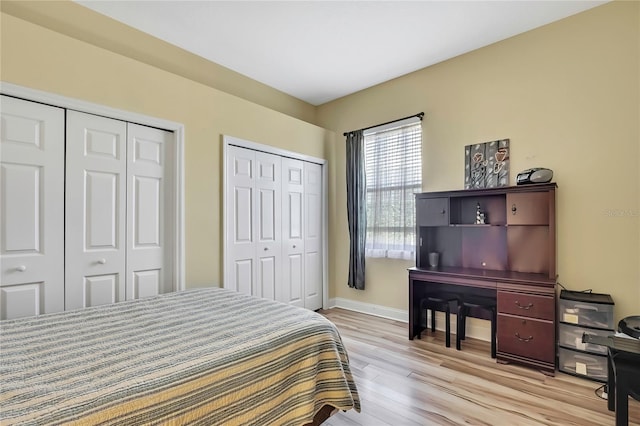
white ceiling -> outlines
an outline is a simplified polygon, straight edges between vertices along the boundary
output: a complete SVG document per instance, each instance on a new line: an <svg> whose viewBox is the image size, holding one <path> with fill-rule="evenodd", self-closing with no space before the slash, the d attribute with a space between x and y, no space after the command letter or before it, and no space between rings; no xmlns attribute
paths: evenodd
<svg viewBox="0 0 640 426"><path fill-rule="evenodd" d="M607 2L575 0L563 1L548 0L474 1L153 1L109 1L79 0L78 3L163 40L314 105L321 104L577 13Z"/></svg>

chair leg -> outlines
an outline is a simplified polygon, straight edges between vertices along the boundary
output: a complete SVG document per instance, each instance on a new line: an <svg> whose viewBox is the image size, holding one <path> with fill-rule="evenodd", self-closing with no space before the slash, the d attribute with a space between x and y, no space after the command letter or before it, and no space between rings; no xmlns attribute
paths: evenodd
<svg viewBox="0 0 640 426"><path fill-rule="evenodd" d="M435 332L435 309L431 309L431 331L434 332Z"/></svg>
<svg viewBox="0 0 640 426"><path fill-rule="evenodd" d="M450 330L450 305L447 303L445 311L445 336L446 348L450 347Z"/></svg>
<svg viewBox="0 0 640 426"><path fill-rule="evenodd" d="M491 357L495 359L496 357L496 329L497 317L496 308L492 308L491 329Z"/></svg>
<svg viewBox="0 0 640 426"><path fill-rule="evenodd" d="M459 305L458 309L457 320L456 344L456 349L461 351L461 344L463 328L463 325L465 321L464 311L464 307Z"/></svg>
<svg viewBox="0 0 640 426"><path fill-rule="evenodd" d="M467 307L463 307L462 312L462 317L463 319L461 327L461 340L465 340L466 338L466 318L468 313L468 309Z"/></svg>
<svg viewBox="0 0 640 426"><path fill-rule="evenodd" d="M427 328L426 326L423 330L422 326L421 319L420 320L419 327L420 331L417 335L417 339L421 339L421 337L422 331L426 329ZM425 325L428 326L428 309L426 309L424 310L425 318Z"/></svg>

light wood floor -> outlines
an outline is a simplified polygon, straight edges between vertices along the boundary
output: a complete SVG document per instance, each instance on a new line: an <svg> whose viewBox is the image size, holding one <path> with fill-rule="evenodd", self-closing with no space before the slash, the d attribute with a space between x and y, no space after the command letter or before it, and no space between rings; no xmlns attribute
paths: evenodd
<svg viewBox="0 0 640 426"><path fill-rule="evenodd" d="M337 325L349 354L351 367L355 378L362 405L361 414L351 410L334 415L325 423L329 426L426 425L581 425L614 425L614 413L607 411L606 400L594 395L599 383L557 372L555 377L548 377L533 369L512 365L503 365L490 358L490 343L471 339L463 342L462 351L455 350L455 335L452 335L452 348L445 348L443 332L429 333L423 332L422 340L408 340L407 324L335 308L320 312ZM629 425L640 426L640 402L629 399Z"/></svg>

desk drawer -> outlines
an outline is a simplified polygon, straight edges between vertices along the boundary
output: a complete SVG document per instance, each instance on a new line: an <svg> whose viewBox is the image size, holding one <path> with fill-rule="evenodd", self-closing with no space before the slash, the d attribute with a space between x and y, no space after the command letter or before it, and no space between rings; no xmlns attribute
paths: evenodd
<svg viewBox="0 0 640 426"><path fill-rule="evenodd" d="M521 316L548 320L553 321L555 317L555 299L553 297L515 292L501 290L497 292L497 306L498 312Z"/></svg>
<svg viewBox="0 0 640 426"><path fill-rule="evenodd" d="M555 363L555 326L553 321L526 318L521 316L505 315L506 314L498 314L497 329L497 335L499 351L537 360L549 363Z"/></svg>

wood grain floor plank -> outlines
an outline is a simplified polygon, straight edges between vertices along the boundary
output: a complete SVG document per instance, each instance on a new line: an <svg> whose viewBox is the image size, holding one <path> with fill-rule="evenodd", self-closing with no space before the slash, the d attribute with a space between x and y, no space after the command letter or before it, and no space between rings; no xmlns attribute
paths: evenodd
<svg viewBox="0 0 640 426"><path fill-rule="evenodd" d="M335 308L320 312L336 324L349 353L350 362L362 402L362 414L351 411L337 413L325 423L330 426L489 425L556 426L560 425L597 426L614 425L615 413L607 411L607 401L595 395L599 383L557 372L555 377L549 377L536 370L516 365L503 365L490 358L490 343L469 338L465 340L461 351L455 350L455 335L452 335L453 347L445 348L443 332L423 332L422 339L408 340L406 323ZM640 402L629 399L629 426L640 426Z"/></svg>

